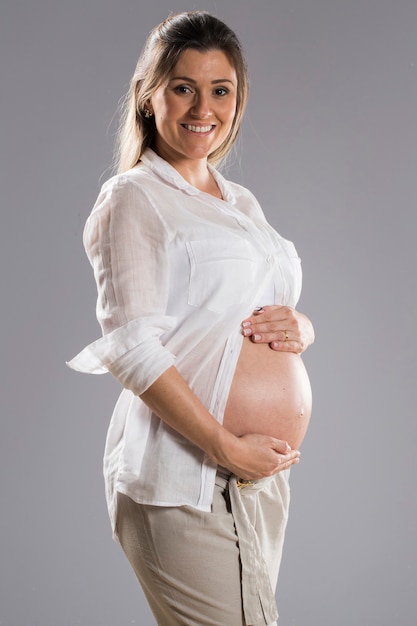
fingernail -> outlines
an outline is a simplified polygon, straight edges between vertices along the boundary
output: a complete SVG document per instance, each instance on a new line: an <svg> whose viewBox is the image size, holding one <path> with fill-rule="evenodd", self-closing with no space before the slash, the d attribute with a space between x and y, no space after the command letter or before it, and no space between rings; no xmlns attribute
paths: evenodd
<svg viewBox="0 0 417 626"><path fill-rule="evenodd" d="M258 334L256 334L252 336L253 340L255 341L259 341L261 340L261 336Z"/></svg>
<svg viewBox="0 0 417 626"><path fill-rule="evenodd" d="M249 328L244 328L243 331L243 335L246 336L250 335L251 333L251 329Z"/></svg>
<svg viewBox="0 0 417 626"><path fill-rule="evenodd" d="M250 321L246 321L242 323L242 327L244 328L249 326L251 325Z"/></svg>
<svg viewBox="0 0 417 626"><path fill-rule="evenodd" d="M256 307L254 310L254 312L258 312L263 311L263 307Z"/></svg>

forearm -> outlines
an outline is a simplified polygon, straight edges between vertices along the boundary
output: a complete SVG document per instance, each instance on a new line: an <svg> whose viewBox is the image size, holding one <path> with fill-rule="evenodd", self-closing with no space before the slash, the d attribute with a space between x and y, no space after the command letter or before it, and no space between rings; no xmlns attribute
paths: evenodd
<svg viewBox="0 0 417 626"><path fill-rule="evenodd" d="M234 442L237 438L223 427L209 412L193 392L175 367L170 367L140 396L150 409L167 424L201 449L216 463L225 464L228 446L232 447Z"/></svg>
<svg viewBox="0 0 417 626"><path fill-rule="evenodd" d="M189 387L176 368L172 366L161 375L140 397L159 418L206 453L214 462L227 468L241 478L252 479L271 475L279 471L286 469L299 460L299 452L291 450L286 442L256 433L238 437L224 428L209 412Z"/></svg>

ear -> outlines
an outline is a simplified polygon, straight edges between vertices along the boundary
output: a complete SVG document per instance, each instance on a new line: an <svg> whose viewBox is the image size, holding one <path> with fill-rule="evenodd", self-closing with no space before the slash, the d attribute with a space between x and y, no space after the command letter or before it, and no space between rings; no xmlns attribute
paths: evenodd
<svg viewBox="0 0 417 626"><path fill-rule="evenodd" d="M150 98L145 101L145 110L149 111L150 115L153 115L154 113L153 107L152 105L151 98Z"/></svg>

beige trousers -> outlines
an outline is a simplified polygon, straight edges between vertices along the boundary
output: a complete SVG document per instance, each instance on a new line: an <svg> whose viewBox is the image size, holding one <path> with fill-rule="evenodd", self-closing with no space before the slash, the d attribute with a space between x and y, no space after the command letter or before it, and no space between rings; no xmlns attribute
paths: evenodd
<svg viewBox="0 0 417 626"><path fill-rule="evenodd" d="M280 564L289 504L288 470L273 477L242 486L226 470L218 469L211 513L203 512L189 506L175 507L163 507L138 504L122 493L118 495L117 531L121 545L135 572L159 626L274 626L278 617L274 595Z"/></svg>

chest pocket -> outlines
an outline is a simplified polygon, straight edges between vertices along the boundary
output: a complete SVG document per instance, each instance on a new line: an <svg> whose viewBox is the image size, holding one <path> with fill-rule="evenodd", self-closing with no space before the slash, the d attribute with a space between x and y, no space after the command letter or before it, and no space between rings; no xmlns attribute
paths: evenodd
<svg viewBox="0 0 417 626"><path fill-rule="evenodd" d="M188 305L206 308L219 314L229 307L250 298L248 291L252 288L256 267L256 262L253 250L245 239L228 237L223 239L219 238L191 241L186 242L186 245L190 263L190 274L188 300Z"/></svg>

